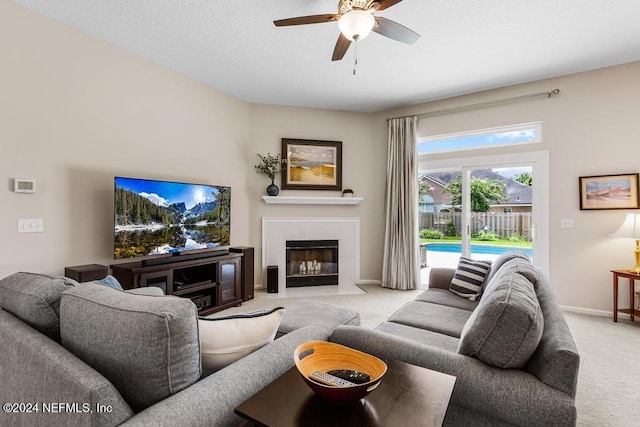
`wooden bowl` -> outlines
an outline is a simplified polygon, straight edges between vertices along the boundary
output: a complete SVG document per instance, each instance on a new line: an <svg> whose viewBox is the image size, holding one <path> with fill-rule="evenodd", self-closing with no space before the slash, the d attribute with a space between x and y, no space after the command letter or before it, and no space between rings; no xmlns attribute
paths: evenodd
<svg viewBox="0 0 640 427"><path fill-rule="evenodd" d="M364 397L376 388L387 370L387 365L381 360L373 356L348 347L333 343L321 341L309 341L298 346L294 352L294 358L297 369L309 387L318 395L330 403L341 404L348 404L356 402ZM308 378L310 374L315 371L327 372L333 370L352 370L367 374L371 377L368 382L345 387L330 386Z"/></svg>

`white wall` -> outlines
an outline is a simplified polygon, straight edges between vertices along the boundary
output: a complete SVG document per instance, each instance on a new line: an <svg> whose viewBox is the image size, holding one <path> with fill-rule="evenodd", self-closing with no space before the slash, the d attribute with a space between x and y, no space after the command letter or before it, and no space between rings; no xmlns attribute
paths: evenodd
<svg viewBox="0 0 640 427"><path fill-rule="evenodd" d="M612 278L609 270L628 268L634 265L633 253L634 241L607 237L619 227L628 211L579 211L578 176L640 172L640 146L637 136L640 132L640 86L638 82L640 62L454 98L405 108L378 114L378 124L386 117L421 113L451 107L545 91L559 88L562 93L551 98L541 98L472 111L425 118L419 120L419 135L424 136L537 121L542 121L543 142L534 146L483 150L479 155L540 150L548 150L550 159L550 277L562 305L606 312L612 311ZM466 156L470 153L434 154L434 160ZM560 221L565 218L574 219L574 229L560 229ZM628 304L627 286L624 282L621 300Z"/></svg>

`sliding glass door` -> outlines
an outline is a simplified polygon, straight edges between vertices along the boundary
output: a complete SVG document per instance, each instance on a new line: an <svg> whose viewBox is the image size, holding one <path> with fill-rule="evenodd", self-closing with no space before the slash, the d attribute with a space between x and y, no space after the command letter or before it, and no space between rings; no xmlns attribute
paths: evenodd
<svg viewBox="0 0 640 427"><path fill-rule="evenodd" d="M462 158L434 161L422 158L419 162L419 173L420 196L419 200L421 255L423 270L423 283L428 279L428 267L455 267L460 256L493 260L506 251L519 250L531 256L535 264L546 269L548 264L548 152L533 152L508 155Z"/></svg>

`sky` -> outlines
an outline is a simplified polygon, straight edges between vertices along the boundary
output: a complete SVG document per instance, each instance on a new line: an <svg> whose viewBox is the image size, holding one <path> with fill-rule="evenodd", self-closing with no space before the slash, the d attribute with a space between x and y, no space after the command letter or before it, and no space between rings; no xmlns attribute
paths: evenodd
<svg viewBox="0 0 640 427"><path fill-rule="evenodd" d="M418 142L418 153L430 153L452 151L494 146L501 145L507 145L532 142L536 140L536 128L504 132L496 132L484 134L465 135L457 137L442 139L438 139Z"/></svg>
<svg viewBox="0 0 640 427"><path fill-rule="evenodd" d="M140 179L116 177L115 182L116 187L132 191L146 198L155 204L161 206L168 206L174 203L184 202L187 209L190 209L199 203L214 201L214 196L218 191L215 186L204 185Z"/></svg>

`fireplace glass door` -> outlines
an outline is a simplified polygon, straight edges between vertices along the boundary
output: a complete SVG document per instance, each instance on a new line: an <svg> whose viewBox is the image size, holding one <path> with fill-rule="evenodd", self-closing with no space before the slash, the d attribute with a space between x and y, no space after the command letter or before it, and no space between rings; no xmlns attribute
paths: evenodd
<svg viewBox="0 0 640 427"><path fill-rule="evenodd" d="M328 285L338 285L338 240L296 240L286 242L286 287L294 287Z"/></svg>

